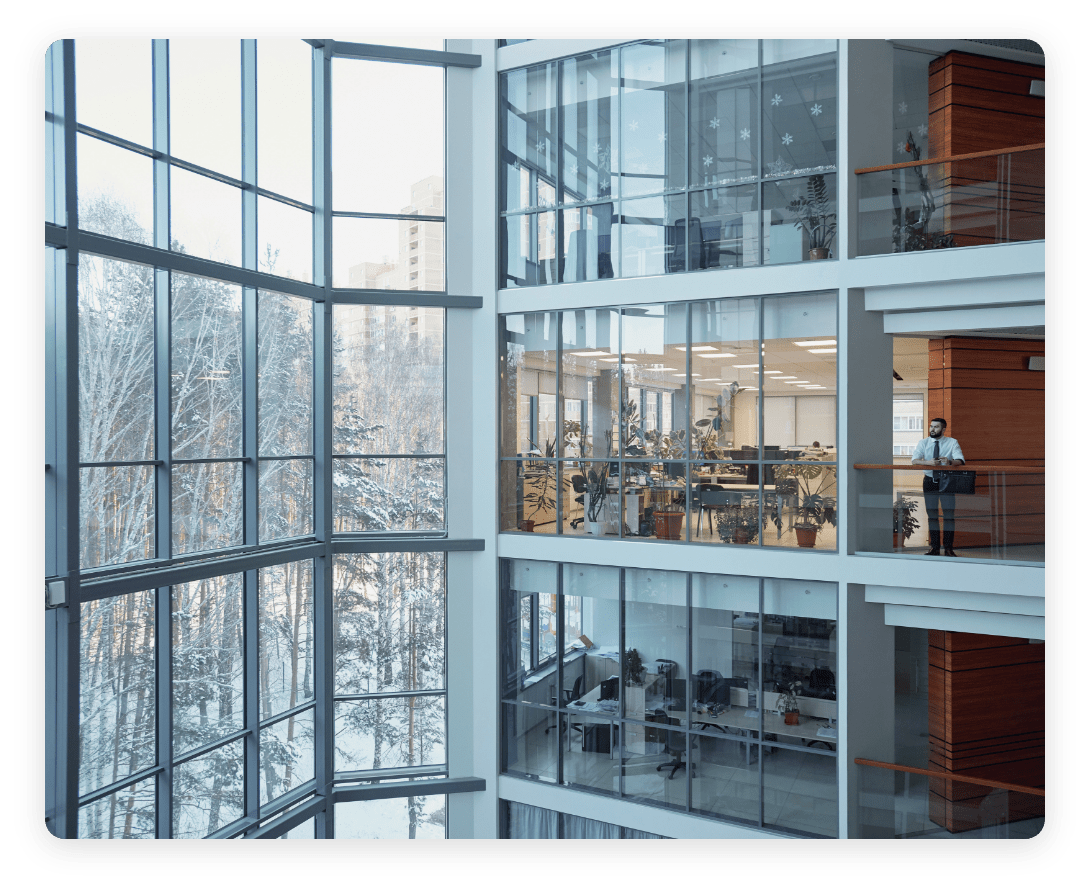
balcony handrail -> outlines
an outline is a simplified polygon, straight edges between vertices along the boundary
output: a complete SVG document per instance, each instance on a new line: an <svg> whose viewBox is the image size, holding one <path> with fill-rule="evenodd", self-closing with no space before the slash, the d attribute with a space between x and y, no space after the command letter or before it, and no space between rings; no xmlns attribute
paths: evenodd
<svg viewBox="0 0 1090 890"><path fill-rule="evenodd" d="M856 175L922 166L931 165L998 156L1009 154L1041 150L1045 149L1045 143L1028 145L977 152L932 159L922 159L879 166L854 169Z"/></svg>
<svg viewBox="0 0 1090 890"><path fill-rule="evenodd" d="M1045 472L1045 465L979 464L968 462L962 465L946 465L939 467L932 465L898 464L853 464L853 468L861 470L870 469L908 470L928 472L933 470L944 471L972 470L978 472L999 472L1037 474Z"/></svg>
<svg viewBox="0 0 1090 890"><path fill-rule="evenodd" d="M1045 789L973 777L960 774L877 761L861 758L855 758L853 762L857 765L874 767L896 771L912 773L938 779L956 781L993 788L1029 794L1045 798Z"/></svg>

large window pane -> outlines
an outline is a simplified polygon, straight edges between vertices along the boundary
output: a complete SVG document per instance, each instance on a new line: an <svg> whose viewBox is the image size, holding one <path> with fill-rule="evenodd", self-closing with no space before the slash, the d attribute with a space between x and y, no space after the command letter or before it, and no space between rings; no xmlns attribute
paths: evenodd
<svg viewBox="0 0 1090 890"><path fill-rule="evenodd" d="M258 499L259 521L259 540L263 542L311 534L313 530L314 498L313 489L314 461L310 459L296 460L259 460L259 490Z"/></svg>
<svg viewBox="0 0 1090 890"><path fill-rule="evenodd" d="M145 156L80 133L77 137L79 227L85 231L149 245L152 240L153 197L152 160Z"/></svg>
<svg viewBox="0 0 1090 890"><path fill-rule="evenodd" d="M758 320L758 302L752 298L695 303L692 310L692 353L693 381L691 413L697 457L706 459L744 459L751 448L754 459L758 442L757 417L757 397L759 377Z"/></svg>
<svg viewBox="0 0 1090 890"><path fill-rule="evenodd" d="M512 72L500 76L500 210L520 210L554 206L557 202L556 188L557 164L557 67L555 63Z"/></svg>
<svg viewBox="0 0 1090 890"><path fill-rule="evenodd" d="M152 145L152 45L150 40L125 38L107 39L87 37L76 41L76 79L78 86L77 122L147 147Z"/></svg>
<svg viewBox="0 0 1090 890"><path fill-rule="evenodd" d="M154 615L155 609L154 592L146 591L86 603L80 611L80 748L79 791L84 794L113 783L155 762L155 721L156 707ZM131 811L134 806L131 796L124 805ZM100 830L112 831L116 826Z"/></svg>
<svg viewBox="0 0 1090 890"><path fill-rule="evenodd" d="M564 231L563 278L564 282L585 281L613 278L620 270L620 259L619 226L613 203L609 203L562 210Z"/></svg>
<svg viewBox="0 0 1090 890"><path fill-rule="evenodd" d="M201 463L174 465L172 476L172 535L174 554L180 554L234 546L242 543L242 465L236 462Z"/></svg>
<svg viewBox="0 0 1090 890"><path fill-rule="evenodd" d="M838 833L837 779L836 758L812 752L769 746L764 757L762 793L765 825L771 828L780 828L827 837L836 837Z"/></svg>
<svg viewBox="0 0 1090 890"><path fill-rule="evenodd" d="M334 683L337 694L358 694L438 689L445 688L445 620L446 616L445 553L398 552L338 556L334 566L335 659Z"/></svg>
<svg viewBox="0 0 1090 890"><path fill-rule="evenodd" d="M555 456L557 431L556 416L557 327L555 313L535 313L524 315L508 315L504 321L504 342L501 358L501 455L505 457L544 456L550 450Z"/></svg>
<svg viewBox="0 0 1090 890"><path fill-rule="evenodd" d="M242 575L234 574L172 586L172 636L173 748L176 756L217 740L244 726L243 693Z"/></svg>
<svg viewBox="0 0 1090 890"><path fill-rule="evenodd" d="M555 563L512 559L504 564L506 574L502 596L503 632L502 656L503 698L542 705L558 706L558 668L556 658L557 633L556 616L557 587ZM566 679L566 689L571 689L577 667L572 665L573 676Z"/></svg>
<svg viewBox="0 0 1090 890"><path fill-rule="evenodd" d="M261 714L262 719L268 719L314 697L315 693L314 666L313 565L311 561L301 561L262 569L258 572L260 621L259 629Z"/></svg>
<svg viewBox="0 0 1090 890"><path fill-rule="evenodd" d="M554 724L556 710L537 707L504 703L501 707L503 714L503 726L500 757L500 772L528 777L543 782L556 783L558 778L558 738L555 732L546 733Z"/></svg>
<svg viewBox="0 0 1090 890"><path fill-rule="evenodd" d="M260 187L309 203L312 195L312 59L314 50L301 39L258 39L257 69L258 183Z"/></svg>
<svg viewBox="0 0 1090 890"><path fill-rule="evenodd" d="M529 213L508 216L500 223L500 253L501 287L520 287L558 283L558 273L556 211L549 211L541 213Z"/></svg>
<svg viewBox="0 0 1090 890"><path fill-rule="evenodd" d="M757 70L758 66L758 40L693 40L691 46L690 127L692 142L690 150L690 185L723 185L754 180L758 172Z"/></svg>
<svg viewBox="0 0 1090 890"><path fill-rule="evenodd" d="M243 740L238 740L173 768L173 838L203 838L244 815L243 780Z"/></svg>
<svg viewBox="0 0 1090 890"><path fill-rule="evenodd" d="M640 277L685 270L685 202L683 196L670 198L648 198L626 201L622 204L618 228L621 241L622 277Z"/></svg>
<svg viewBox="0 0 1090 890"><path fill-rule="evenodd" d="M260 735L261 785L261 802L262 806L314 778L314 710L311 709L287 718L262 729Z"/></svg>
<svg viewBox="0 0 1090 890"><path fill-rule="evenodd" d="M836 168L837 106L836 41L764 41L762 105L764 111L763 134L764 174L768 176L787 174L817 173Z"/></svg>
<svg viewBox="0 0 1090 890"><path fill-rule="evenodd" d="M237 266L242 265L241 217L242 205L240 189L213 179L175 166L170 170L171 184L170 225L172 250L210 260Z"/></svg>
<svg viewBox="0 0 1090 890"><path fill-rule="evenodd" d="M334 350L334 451L343 454L441 454L445 447L445 309L420 307L336 306L334 314L334 336L340 348Z"/></svg>
<svg viewBox="0 0 1090 890"><path fill-rule="evenodd" d="M154 555L154 467L146 465L135 466L95 467L80 470L80 565L85 567L112 565L148 559Z"/></svg>
<svg viewBox="0 0 1090 890"><path fill-rule="evenodd" d="M619 50L606 50L562 62L562 114L564 129L563 181L565 202L593 200L619 194L615 175L614 146L619 144L619 98L618 79Z"/></svg>
<svg viewBox="0 0 1090 890"><path fill-rule="evenodd" d="M719 269L758 265L760 261L759 216L757 209L757 188L754 184L730 188L720 188L692 193L690 197L690 216L689 269Z"/></svg>
<svg viewBox="0 0 1090 890"><path fill-rule="evenodd" d="M258 393L259 449L262 456L305 455L312 453L313 349L313 302L268 291L258 291Z"/></svg>
<svg viewBox="0 0 1090 890"><path fill-rule="evenodd" d="M174 458L240 457L242 449L242 424L241 287L212 280L173 273L171 278L171 369L172 449Z"/></svg>
<svg viewBox="0 0 1090 890"><path fill-rule="evenodd" d="M257 198L259 259L258 266L260 271L308 283L312 282L313 228L313 217L311 213L263 196Z"/></svg>
<svg viewBox="0 0 1090 890"><path fill-rule="evenodd" d="M241 172L242 137L241 128L241 44L239 40L198 38L169 40L171 155L238 179Z"/></svg>
<svg viewBox="0 0 1090 890"><path fill-rule="evenodd" d="M405 65L347 59L332 59L333 192L336 209L380 213L407 213L414 185L429 177L438 177L437 186L441 191L444 173L444 69L440 67ZM419 211L437 216L446 214L442 206Z"/></svg>
<svg viewBox="0 0 1090 890"><path fill-rule="evenodd" d="M154 303L151 268L88 255L81 255L79 266L79 364L80 460L89 461L149 460L154 455Z"/></svg>
<svg viewBox="0 0 1090 890"><path fill-rule="evenodd" d="M100 799L79 809L78 837L97 839L151 839L156 837L156 823L155 819L156 793L155 780L146 780L135 784Z"/></svg>
<svg viewBox="0 0 1090 890"><path fill-rule="evenodd" d="M337 531L352 532L420 531L438 531L445 528L445 460L440 458L339 458L334 460L334 516Z"/></svg>
<svg viewBox="0 0 1090 890"><path fill-rule="evenodd" d="M686 40L670 40L621 47L621 125L620 176L622 196L650 194L686 187L685 117Z"/></svg>
<svg viewBox="0 0 1090 890"><path fill-rule="evenodd" d="M443 765L446 760L446 695L417 695L336 703L335 769L339 772L362 770L403 768L411 766Z"/></svg>
<svg viewBox="0 0 1090 890"><path fill-rule="evenodd" d="M817 173L801 179L785 179L764 183L763 188L763 245L764 263L771 264L818 260L836 257L837 244L836 173Z"/></svg>
<svg viewBox="0 0 1090 890"><path fill-rule="evenodd" d="M418 795L405 798L346 802L336 804L335 832L338 839L365 839L388 840L420 839L433 840L446 838L446 795Z"/></svg>

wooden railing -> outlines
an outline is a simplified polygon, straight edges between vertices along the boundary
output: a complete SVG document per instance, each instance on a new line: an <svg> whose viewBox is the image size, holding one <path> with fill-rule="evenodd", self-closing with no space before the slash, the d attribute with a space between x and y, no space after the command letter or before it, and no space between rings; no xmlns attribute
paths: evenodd
<svg viewBox="0 0 1090 890"><path fill-rule="evenodd" d="M960 465L944 465L940 466L932 465L898 464L860 464L853 464L853 468L858 470L875 469L882 469L908 471L914 472L970 470L978 472L999 472L1029 474L1038 474L1046 472L1044 464L1038 465L988 464L967 463Z"/></svg>
<svg viewBox="0 0 1090 890"><path fill-rule="evenodd" d="M1038 788L942 771L908 766L860 758L855 758L853 762L857 765L874 767L894 771L911 773L937 779L957 781L992 788L1028 794L1045 798L1045 792L1044 788Z"/></svg>
<svg viewBox="0 0 1090 890"><path fill-rule="evenodd" d="M922 159L879 166L854 169L856 175L922 166L956 162L1040 150L1045 149L1045 143L984 151L931 159Z"/></svg>

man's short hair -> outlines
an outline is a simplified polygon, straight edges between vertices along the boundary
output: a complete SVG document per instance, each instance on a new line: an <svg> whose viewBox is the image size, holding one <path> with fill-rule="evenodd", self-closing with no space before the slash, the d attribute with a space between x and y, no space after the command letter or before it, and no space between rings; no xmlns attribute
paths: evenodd
<svg viewBox="0 0 1090 890"><path fill-rule="evenodd" d="M947 421L943 418L939 417L931 418L931 422L939 422L942 426L944 430L948 426Z"/></svg>

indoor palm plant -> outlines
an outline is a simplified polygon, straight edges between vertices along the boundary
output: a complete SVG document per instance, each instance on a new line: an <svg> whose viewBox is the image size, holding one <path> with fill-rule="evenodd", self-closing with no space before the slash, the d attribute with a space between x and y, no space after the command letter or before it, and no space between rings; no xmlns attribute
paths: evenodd
<svg viewBox="0 0 1090 890"><path fill-rule="evenodd" d="M647 432L646 437L652 455L660 464L658 477L652 477L655 527L655 536L660 539L673 540L680 540L684 511L674 502L673 491L666 487L668 477L667 464L675 461L684 460L686 433L681 430L666 432L654 430Z"/></svg>
<svg viewBox="0 0 1090 890"><path fill-rule="evenodd" d="M527 512L520 525L524 531L533 531L535 522L532 517L540 513L553 512L555 519L557 466L555 461L556 453L556 439L545 441L544 453L534 442L529 443L543 457L527 459L523 473L523 502ZM561 487L566 488L570 486L568 479L561 479Z"/></svg>
<svg viewBox="0 0 1090 890"><path fill-rule="evenodd" d="M732 505L719 512L717 518L717 527L721 540L728 543L747 544L758 536L761 528L760 511L756 504L745 504L736 506Z"/></svg>
<svg viewBox="0 0 1090 890"><path fill-rule="evenodd" d="M920 524L914 514L918 506L918 501L906 497L902 494L898 496L893 506L893 545L895 550L904 546L904 542L919 528Z"/></svg>
<svg viewBox="0 0 1090 890"><path fill-rule="evenodd" d="M793 481L796 488L798 519L793 525L799 547L811 548L815 546L817 534L826 523L836 526L836 485L835 470L812 462L795 463L776 466L775 476L779 493L786 493L788 485ZM778 516L775 521L779 530L781 521Z"/></svg>
<svg viewBox="0 0 1090 890"><path fill-rule="evenodd" d="M815 174L808 177L806 192L797 194L787 207L794 215L794 225L797 229L805 231L808 237L809 249L809 259L828 259L837 229L835 208L831 210L824 175Z"/></svg>

